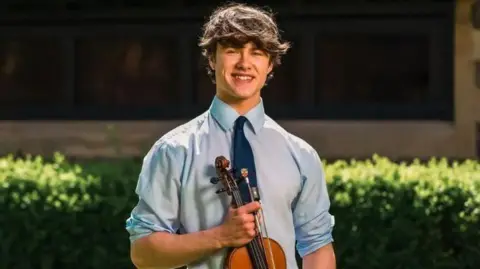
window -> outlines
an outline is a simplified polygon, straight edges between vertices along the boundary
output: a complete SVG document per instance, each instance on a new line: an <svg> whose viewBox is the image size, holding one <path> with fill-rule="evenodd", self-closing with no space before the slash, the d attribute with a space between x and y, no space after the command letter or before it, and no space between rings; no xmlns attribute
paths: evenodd
<svg viewBox="0 0 480 269"><path fill-rule="evenodd" d="M211 80L207 73L207 63L203 56L201 52L200 48L196 47L193 49L194 53L194 59L195 65L194 63L193 77L194 93L193 97L194 99L194 103L202 107L207 107L211 103L212 99L215 94L215 85Z"/></svg>
<svg viewBox="0 0 480 269"><path fill-rule="evenodd" d="M47 105L61 104L64 101L62 89L63 86L62 73L64 69L60 43L53 39L32 37L28 38L4 39L0 40L0 104L3 108L12 107L37 105L40 103Z"/></svg>
<svg viewBox="0 0 480 269"><path fill-rule="evenodd" d="M316 42L316 62L317 66L316 77L316 104L327 103L331 104L340 103L348 104L355 103L410 104L423 104L428 101L429 93L429 37L424 35L388 34L354 34L320 35Z"/></svg>
<svg viewBox="0 0 480 269"><path fill-rule="evenodd" d="M177 87L178 75L177 68L178 64L176 60L178 53L175 48L178 47L174 38L151 37L142 39L98 38L81 39L76 44L76 104L83 106L121 107L153 107L157 105L179 103L179 91Z"/></svg>
<svg viewBox="0 0 480 269"><path fill-rule="evenodd" d="M206 74L205 65L197 44L204 17L194 9L189 18L181 21L161 15L140 14L125 17L115 12L76 24L67 24L63 21L36 20L29 25L5 26L0 43L0 119L61 119L118 120L190 118L204 111L210 103L215 93L215 86ZM290 13L284 9L279 15L279 25L287 40L292 41L294 47L283 57L281 66L274 70L274 78L262 91L269 115L277 119L377 120L416 119L453 120L453 6L429 4L417 9L417 4L399 11L386 4L377 7L374 12L326 5L318 9L310 9L300 6Z"/></svg>
<svg viewBox="0 0 480 269"><path fill-rule="evenodd" d="M273 105L291 105L297 103L299 94L303 89L299 89L298 79L299 80L298 74L299 62L301 54L299 52L300 46L297 38L293 38L285 35L284 39L293 43L292 48L282 58L281 65L273 69L274 75L272 80L268 82L267 86L262 91L262 95L266 103Z"/></svg>
<svg viewBox="0 0 480 269"><path fill-rule="evenodd" d="M335 120L453 120L453 27L451 18L448 14L428 17L403 16L395 18L384 18L371 15L367 17L358 16L345 19L333 18L312 23L316 25L316 30L312 30L314 38L314 72L313 101L308 108L300 108L305 117Z"/></svg>

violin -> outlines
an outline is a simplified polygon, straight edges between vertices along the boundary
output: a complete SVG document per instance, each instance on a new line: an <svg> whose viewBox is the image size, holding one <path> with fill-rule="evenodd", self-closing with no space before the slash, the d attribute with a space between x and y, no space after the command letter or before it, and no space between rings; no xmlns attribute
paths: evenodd
<svg viewBox="0 0 480 269"><path fill-rule="evenodd" d="M254 214L255 218L255 226L258 234L246 245L238 248L233 248L229 249L224 265L224 269L287 269L285 252L278 242L268 237L268 234L265 223L265 218L261 209ZM221 193L225 192L232 197L232 206L237 208L251 201L260 201L259 194L256 187L250 186L248 179L248 169L241 169L241 178L235 179L232 173L228 168L231 162L223 156L220 156L215 159L215 165L218 178L212 179L213 184L221 182L224 187L216 192ZM243 201L240 192L238 185L241 181L245 181L249 190L250 196L250 201ZM260 223L258 213L260 213L263 226L265 233L264 237Z"/></svg>

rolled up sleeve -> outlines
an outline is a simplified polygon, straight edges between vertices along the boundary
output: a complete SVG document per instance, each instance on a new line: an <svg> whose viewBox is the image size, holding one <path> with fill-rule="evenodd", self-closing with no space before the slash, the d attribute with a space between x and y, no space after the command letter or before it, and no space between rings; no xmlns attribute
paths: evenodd
<svg viewBox="0 0 480 269"><path fill-rule="evenodd" d="M135 192L139 198L137 205L133 209L130 216L126 222L126 229L129 233L131 242L155 232L165 232L174 233L178 230L179 224L178 218L180 182L178 169L175 165L177 152L172 147L165 143L154 146L146 155L144 159Z"/></svg>
<svg viewBox="0 0 480 269"><path fill-rule="evenodd" d="M317 153L312 149L306 157L302 159L303 163L302 168L302 189L293 208L293 215L297 244L297 250L302 258L307 255L328 244L333 242L332 232L334 224L334 217L329 212L330 206L330 202L322 163Z"/></svg>

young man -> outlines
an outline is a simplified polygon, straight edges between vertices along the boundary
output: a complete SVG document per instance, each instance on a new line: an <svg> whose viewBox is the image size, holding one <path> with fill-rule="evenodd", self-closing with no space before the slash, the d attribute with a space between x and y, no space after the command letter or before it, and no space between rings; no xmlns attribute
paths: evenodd
<svg viewBox="0 0 480 269"><path fill-rule="evenodd" d="M231 160L232 168L248 168L250 178L257 181L269 237L278 242L285 252L288 269L296 269L295 247L303 259L303 269L332 269L336 267L332 241L333 217L329 213L330 204L321 162L315 150L301 139L287 132L264 113L260 90L272 76L272 71L289 48L289 43L280 41L279 32L271 14L263 10L240 4L231 4L217 9L206 23L200 45L208 65L208 70L216 87L216 94L208 111L166 134L157 141L145 157L136 190L140 200L127 221L127 229L130 234L132 262L139 268L173 268L185 266L189 268L216 269L223 268L227 248L240 247L251 241L255 234L254 218L252 214L260 208L260 203L252 202L236 209L229 207L231 197L225 193L217 194L218 186L212 185L211 178L216 176L214 165L215 157L222 155Z"/></svg>

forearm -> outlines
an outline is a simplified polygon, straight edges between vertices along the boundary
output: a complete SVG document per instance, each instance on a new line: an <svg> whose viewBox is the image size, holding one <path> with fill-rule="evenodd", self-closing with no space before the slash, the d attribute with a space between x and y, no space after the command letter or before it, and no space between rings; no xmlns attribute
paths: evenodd
<svg viewBox="0 0 480 269"><path fill-rule="evenodd" d="M332 244L329 244L319 249L314 252L307 255L303 258L303 269L336 269L336 260Z"/></svg>
<svg viewBox="0 0 480 269"><path fill-rule="evenodd" d="M136 267L140 269L146 269L177 268L198 260L206 256L210 255L223 248L223 244L219 238L217 228L214 228L209 230L180 235L176 234L162 233L158 232L137 240L132 244L131 251L131 258Z"/></svg>

